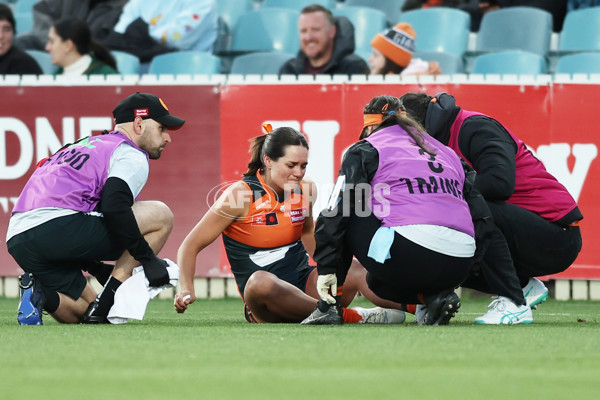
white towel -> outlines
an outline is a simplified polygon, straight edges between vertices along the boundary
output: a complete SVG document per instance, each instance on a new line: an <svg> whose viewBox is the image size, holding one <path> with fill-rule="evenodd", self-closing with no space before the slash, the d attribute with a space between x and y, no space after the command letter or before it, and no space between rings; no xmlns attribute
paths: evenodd
<svg viewBox="0 0 600 400"><path fill-rule="evenodd" d="M159 287L150 287L141 265L133 269L132 276L123 282L119 287L115 293L114 303L109 312L108 319L111 324L123 324L127 323L129 319L143 320L147 305L149 300L157 296L162 290L176 286L179 278L179 266L169 259L165 259L169 265L167 269L170 279L169 284Z"/></svg>

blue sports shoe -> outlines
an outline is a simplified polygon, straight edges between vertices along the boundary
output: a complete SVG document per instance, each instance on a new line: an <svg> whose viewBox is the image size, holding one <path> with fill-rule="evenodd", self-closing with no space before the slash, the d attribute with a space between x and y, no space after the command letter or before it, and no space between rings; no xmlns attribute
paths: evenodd
<svg viewBox="0 0 600 400"><path fill-rule="evenodd" d="M17 320L20 325L42 325L42 310L45 303L45 297L38 283L37 285L32 273L25 273L19 277L20 299L17 315Z"/></svg>

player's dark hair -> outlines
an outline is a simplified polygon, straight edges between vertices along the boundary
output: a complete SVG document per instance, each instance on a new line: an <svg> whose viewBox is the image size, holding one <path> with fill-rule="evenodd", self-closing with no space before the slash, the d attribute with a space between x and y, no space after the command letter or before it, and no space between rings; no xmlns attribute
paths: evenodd
<svg viewBox="0 0 600 400"><path fill-rule="evenodd" d="M403 104L409 117L410 117L418 122L423 126L425 126L425 124L428 107L433 97L425 93L415 92L409 92L399 97Z"/></svg>
<svg viewBox="0 0 600 400"><path fill-rule="evenodd" d="M95 57L107 64L114 69L117 70L116 61L108 49L100 43L93 40L88 24L83 20L76 18L68 18L59 21L53 25L55 32L63 41L67 40L71 40L74 44L78 53L82 55L88 54L93 52Z"/></svg>
<svg viewBox="0 0 600 400"><path fill-rule="evenodd" d="M242 175L247 176L254 176L259 170L263 170L264 166L263 159L264 155L268 156L271 160L276 161L285 154L285 147L301 145L308 150L309 147L305 137L301 133L294 129L289 127L280 127L265 135L262 135L251 139L251 145L249 151L251 154L251 159L248 165L248 170Z"/></svg>

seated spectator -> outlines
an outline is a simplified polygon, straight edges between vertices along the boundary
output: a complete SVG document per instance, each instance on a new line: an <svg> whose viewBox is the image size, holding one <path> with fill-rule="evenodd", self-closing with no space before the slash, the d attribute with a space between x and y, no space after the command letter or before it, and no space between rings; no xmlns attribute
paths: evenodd
<svg viewBox="0 0 600 400"><path fill-rule="evenodd" d="M562 26L566 13L567 7L567 0L469 0L458 8L470 13L471 17L471 32L479 31L479 27L484 14L488 12L507 7L522 6L533 7L542 9L551 13L553 18L553 32L561 32Z"/></svg>
<svg viewBox="0 0 600 400"><path fill-rule="evenodd" d="M116 62L114 58L106 47L92 39L90 30L87 24L80 19L74 18L70 18L58 22L50 28L48 36L48 42L46 45L46 51L50 53L52 63L60 67L56 74L76 76L80 75L109 74L117 74Z"/></svg>
<svg viewBox="0 0 600 400"><path fill-rule="evenodd" d="M438 7L451 7L455 8L465 2L465 0L406 0L402 7L401 11L407 11L415 9L423 8Z"/></svg>
<svg viewBox="0 0 600 400"><path fill-rule="evenodd" d="M32 10L34 21L33 29L27 33L19 35L15 40L15 44L22 49L28 49L43 50L47 41L49 29L52 25L60 20L68 18L78 18L87 22L94 39L104 44L104 38L110 34L122 11L123 7L127 0L43 0L35 3Z"/></svg>
<svg viewBox="0 0 600 400"><path fill-rule="evenodd" d="M586 8L591 7L600 6L600 0L568 0L567 5L567 12L574 10Z"/></svg>
<svg viewBox="0 0 600 400"><path fill-rule="evenodd" d="M11 8L4 4L0 4L0 75L9 74L43 74L42 69L32 57L22 50L14 46L13 42L16 29L15 20Z"/></svg>
<svg viewBox="0 0 600 400"><path fill-rule="evenodd" d="M153 39L167 47L178 50L212 51L217 37L218 17L217 5L215 0L183 0L166 2L157 0L130 0L124 7L120 18L114 28L117 33L124 34L133 22L141 18L148 26L148 33Z"/></svg>
<svg viewBox="0 0 600 400"><path fill-rule="evenodd" d="M372 53L368 60L371 74L400 74L401 76L426 74L433 75L441 74L442 72L438 62L430 62L417 58L412 57L415 50L415 46L416 34L411 26L407 23L399 23L392 28L376 35L371 42L372 49Z"/></svg>
<svg viewBox="0 0 600 400"><path fill-rule="evenodd" d="M314 75L321 74L345 74L349 75L356 74L368 74L369 69L365 61L357 55L353 54L355 49L354 28L351 22L346 17L334 17L329 9L316 4L302 8L298 23L301 49L296 57L289 60L280 68L279 74L310 74Z"/></svg>

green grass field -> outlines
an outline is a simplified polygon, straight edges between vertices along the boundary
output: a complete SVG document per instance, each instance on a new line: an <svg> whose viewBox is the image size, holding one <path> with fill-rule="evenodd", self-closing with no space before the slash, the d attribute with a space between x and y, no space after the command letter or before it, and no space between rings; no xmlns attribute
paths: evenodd
<svg viewBox="0 0 600 400"><path fill-rule="evenodd" d="M464 299L459 313L449 326L437 327L416 326L413 315L402 325L303 326L292 324L247 324L243 319L241 301L237 299L217 300L199 300L183 315L176 314L169 300L151 300L144 320L119 326L61 325L46 316L44 326L18 326L16 320L17 299L0 298L0 399L176 399L181 400L204 399L475 399L600 399L600 302L560 301L548 300L534 314L535 324L519 326L475 326L471 320L485 311L489 299ZM357 305L369 304L358 300Z"/></svg>

